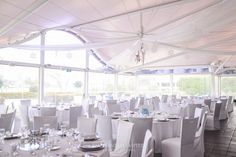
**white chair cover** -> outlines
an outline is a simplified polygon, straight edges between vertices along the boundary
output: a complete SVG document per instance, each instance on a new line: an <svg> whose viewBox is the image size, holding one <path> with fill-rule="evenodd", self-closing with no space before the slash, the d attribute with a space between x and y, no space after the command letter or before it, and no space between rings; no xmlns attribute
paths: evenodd
<svg viewBox="0 0 236 157"><path fill-rule="evenodd" d="M35 116L34 119L33 126L34 130L39 130L39 129L44 127L45 123L46 124L50 125L48 127L53 129L57 129L58 127L57 117L55 116Z"/></svg>
<svg viewBox="0 0 236 157"><path fill-rule="evenodd" d="M197 130L198 129L200 128L200 123L201 125L202 118L204 111L204 110L200 108L197 108L195 109L194 118L198 118Z"/></svg>
<svg viewBox="0 0 236 157"><path fill-rule="evenodd" d="M206 128L204 129L209 130L219 130L220 128L220 123L219 119L221 106L221 102L219 102L215 103L214 111L213 114L209 113L208 115L207 113Z"/></svg>
<svg viewBox="0 0 236 157"><path fill-rule="evenodd" d="M25 126L31 128L32 126L30 125L29 114L29 107L31 104L31 100L21 100L20 103L19 111L20 111L21 122L21 126Z"/></svg>
<svg viewBox="0 0 236 157"><path fill-rule="evenodd" d="M110 115L115 112L121 112L120 105L118 104L107 104L107 115Z"/></svg>
<svg viewBox="0 0 236 157"><path fill-rule="evenodd" d="M222 102L221 106L219 119L222 120L229 118L228 117L228 99L220 99L221 103Z"/></svg>
<svg viewBox="0 0 236 157"><path fill-rule="evenodd" d="M74 107L70 107L69 114L69 128L77 128L77 124L78 116L79 118L82 114L82 106L72 106Z"/></svg>
<svg viewBox="0 0 236 157"><path fill-rule="evenodd" d="M95 115L95 117L97 120L97 124L96 131L98 135L101 139L105 141L105 142L108 146L108 148L112 149L112 124L111 117L109 116Z"/></svg>
<svg viewBox="0 0 236 157"><path fill-rule="evenodd" d="M129 120L130 122L134 123L133 135L132 137L131 144L132 149L131 150L131 157L141 156L142 150L142 146L147 129L148 130L152 130L152 126L153 118L144 118L130 117Z"/></svg>
<svg viewBox="0 0 236 157"><path fill-rule="evenodd" d="M6 130L4 131L8 131L12 132L12 128L13 124L15 118L16 110L10 113L5 114L1 114L0 128L4 128Z"/></svg>
<svg viewBox="0 0 236 157"><path fill-rule="evenodd" d="M79 131L82 135L95 135L96 133L96 122L97 122L95 118L94 118L78 117L77 126L77 127Z"/></svg>
<svg viewBox="0 0 236 157"><path fill-rule="evenodd" d="M205 148L204 147L204 133L206 121L207 114L208 113L204 112L201 120L201 125L199 129L196 133L195 135L194 146L195 157L204 157Z"/></svg>
<svg viewBox="0 0 236 157"><path fill-rule="evenodd" d="M154 153L154 142L152 136L152 134L150 130L147 130L145 136L143 144L142 152L141 157L153 157Z"/></svg>
<svg viewBox="0 0 236 157"><path fill-rule="evenodd" d="M198 118L193 118L195 119L182 119L182 125L181 130L180 137L165 139L167 140L162 141L162 157L194 157L194 150L193 148L195 136L197 125Z"/></svg>
<svg viewBox="0 0 236 157"><path fill-rule="evenodd" d="M134 125L133 123L122 121L120 119L118 126L117 138L115 149L110 154L111 157L129 157L129 151L131 138Z"/></svg>
<svg viewBox="0 0 236 157"><path fill-rule="evenodd" d="M232 100L233 100L233 96L229 96L228 101L228 112L232 112L233 110L233 108L234 104Z"/></svg>
<svg viewBox="0 0 236 157"><path fill-rule="evenodd" d="M43 116L56 116L56 107L40 107L40 115Z"/></svg>

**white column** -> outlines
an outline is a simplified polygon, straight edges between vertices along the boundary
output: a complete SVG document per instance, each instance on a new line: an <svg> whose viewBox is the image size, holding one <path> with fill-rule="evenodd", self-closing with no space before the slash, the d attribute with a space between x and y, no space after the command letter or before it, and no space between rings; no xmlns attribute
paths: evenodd
<svg viewBox="0 0 236 157"><path fill-rule="evenodd" d="M171 95L173 95L173 74L170 74L170 79L171 91Z"/></svg>
<svg viewBox="0 0 236 157"><path fill-rule="evenodd" d="M90 54L89 50L86 50L86 61L85 65L86 63L85 67L86 71L85 69L84 82L84 92L85 98L88 98L89 94L88 92L89 84L88 86L89 81L88 83L89 79L89 52Z"/></svg>
<svg viewBox="0 0 236 157"><path fill-rule="evenodd" d="M139 93L138 78L138 75L135 75L135 95L137 96Z"/></svg>
<svg viewBox="0 0 236 157"><path fill-rule="evenodd" d="M115 76L114 80L114 88L113 92L115 96L116 99L118 96L118 74L117 73L113 75Z"/></svg>
<svg viewBox="0 0 236 157"><path fill-rule="evenodd" d="M40 61L39 76L39 100L38 98L39 102L37 102L41 105L43 104L44 100L44 65L45 55L45 51L46 50L42 49L40 51ZM46 34L45 32L41 32L41 44L40 42L41 47L44 47L45 45L45 34Z"/></svg>
<svg viewBox="0 0 236 157"><path fill-rule="evenodd" d="M216 76L213 72L211 75L211 97L216 97Z"/></svg>

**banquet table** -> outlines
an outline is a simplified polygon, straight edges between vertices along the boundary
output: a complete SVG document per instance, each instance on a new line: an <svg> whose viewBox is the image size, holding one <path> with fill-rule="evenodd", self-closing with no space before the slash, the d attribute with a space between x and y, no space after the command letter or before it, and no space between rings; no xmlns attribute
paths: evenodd
<svg viewBox="0 0 236 157"><path fill-rule="evenodd" d="M81 150L78 148L79 144L78 141L72 141L72 143L71 145L67 144L69 143L67 137L65 137L57 136L54 140L56 144L60 149L55 150L51 151L47 150L43 148L36 149L33 154L32 152L34 151L29 151L18 149L17 152L17 157L32 157L30 156L39 157L85 157L85 155L89 155L99 157L107 157L109 153L108 149L106 148L96 151L91 151L85 152ZM20 139L13 139L9 140L4 140L4 144L0 144L0 156L3 157L12 157L13 155L12 146L13 146L20 143ZM70 152L69 150L68 152L68 148L71 148ZM19 148L19 144L18 147Z"/></svg>
<svg viewBox="0 0 236 157"><path fill-rule="evenodd" d="M164 112L164 116L161 112L157 112L159 113L155 115L152 115L153 119L152 128L152 132L153 138L155 142L155 153L161 153L161 142L167 138L178 137L180 136L181 118L176 115L172 115L165 113ZM125 117L120 117L120 119L112 119L112 125L113 133L113 137L116 137L119 120L128 120L129 117L123 116ZM171 119L166 119L168 117ZM139 117L136 115L135 115L135 116Z"/></svg>

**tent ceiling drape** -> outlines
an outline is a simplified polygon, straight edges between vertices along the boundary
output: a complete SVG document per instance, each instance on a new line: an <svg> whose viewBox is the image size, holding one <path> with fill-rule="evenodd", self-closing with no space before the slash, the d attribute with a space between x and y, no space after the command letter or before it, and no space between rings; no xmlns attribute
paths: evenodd
<svg viewBox="0 0 236 157"><path fill-rule="evenodd" d="M68 1L64 0L36 0L32 1L26 0L2 0L0 3L0 47L11 46L16 48L31 49L56 49L54 50L88 48L95 49L97 54L107 63L118 70L123 71L133 71L142 68L165 66L169 67L180 66L209 65L215 62L228 60L223 65L234 67L236 62L235 52L236 48L236 0L230 0L144 0L72 0ZM18 45L23 41L36 36L42 31L52 29L64 29L68 31L72 31L81 36L87 42L83 45L62 45L58 46L52 45L45 47ZM135 61L135 56L140 49L142 44L145 52L144 58L144 63Z"/></svg>

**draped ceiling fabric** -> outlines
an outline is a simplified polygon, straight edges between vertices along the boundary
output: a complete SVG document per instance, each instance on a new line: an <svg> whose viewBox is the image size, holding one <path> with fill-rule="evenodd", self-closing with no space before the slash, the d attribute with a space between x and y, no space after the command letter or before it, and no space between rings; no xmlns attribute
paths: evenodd
<svg viewBox="0 0 236 157"><path fill-rule="evenodd" d="M0 0L0 47L11 46L15 46L23 41L33 36L37 36L41 31L53 29L63 29L77 34L86 41L87 48L92 48L103 61L117 70L126 72L149 68L184 66L195 66L208 65L220 62L225 66L236 67L236 61L236 0ZM142 43L145 51L145 58L144 63L136 63L135 59L135 55L140 48Z"/></svg>

